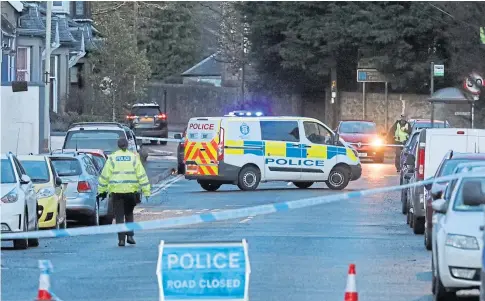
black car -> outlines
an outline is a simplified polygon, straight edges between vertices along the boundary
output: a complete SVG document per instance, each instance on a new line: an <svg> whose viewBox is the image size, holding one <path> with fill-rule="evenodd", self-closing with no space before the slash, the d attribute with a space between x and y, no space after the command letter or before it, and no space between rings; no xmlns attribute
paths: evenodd
<svg viewBox="0 0 485 301"><path fill-rule="evenodd" d="M187 128L186 126L182 134L183 135L177 134L175 134L174 138L177 139L183 139L182 141L178 143L177 150L177 160L178 166L177 171L178 169L178 174L184 174L185 172L184 156L185 142Z"/></svg>
<svg viewBox="0 0 485 301"><path fill-rule="evenodd" d="M168 130L167 115L161 111L159 105L155 103L139 103L133 105L130 113L127 117L128 122L130 127L134 132L136 136L143 137L164 138L168 138ZM157 140L150 140L150 144L157 144ZM168 141L161 141L160 145L166 145Z"/></svg>

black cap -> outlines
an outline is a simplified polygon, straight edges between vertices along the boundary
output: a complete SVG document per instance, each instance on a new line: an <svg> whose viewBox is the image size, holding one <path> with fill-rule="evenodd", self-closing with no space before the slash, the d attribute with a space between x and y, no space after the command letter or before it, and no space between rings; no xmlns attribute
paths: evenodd
<svg viewBox="0 0 485 301"><path fill-rule="evenodd" d="M120 139L119 137L117 144L118 142L118 147L123 150L126 150L128 147L128 140L126 138L122 137Z"/></svg>

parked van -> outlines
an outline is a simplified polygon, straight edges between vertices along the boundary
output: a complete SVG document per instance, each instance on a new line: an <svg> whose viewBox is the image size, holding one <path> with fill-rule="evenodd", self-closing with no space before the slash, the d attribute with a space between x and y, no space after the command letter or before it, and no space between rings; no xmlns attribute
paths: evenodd
<svg viewBox="0 0 485 301"><path fill-rule="evenodd" d="M209 117L193 118L188 122L184 151L185 178L198 181L202 188L208 191L215 191L223 184L235 184L242 190L255 190L260 182L281 181L293 182L298 188L308 188L315 182L325 182L330 189L337 190L344 189L350 181L359 179L363 171L356 151L346 144L327 126L316 119L300 117Z"/></svg>
<svg viewBox="0 0 485 301"><path fill-rule="evenodd" d="M409 182L416 182L433 177L437 170L445 155L451 150L458 153L485 153L485 130L479 129L455 128L433 128L429 129L423 129L420 133L418 139L418 145L415 152L412 156L408 155L408 164L414 165L413 174ZM425 201L427 190L422 186L414 186L408 190L408 222L413 229L415 234L423 234L425 229Z"/></svg>

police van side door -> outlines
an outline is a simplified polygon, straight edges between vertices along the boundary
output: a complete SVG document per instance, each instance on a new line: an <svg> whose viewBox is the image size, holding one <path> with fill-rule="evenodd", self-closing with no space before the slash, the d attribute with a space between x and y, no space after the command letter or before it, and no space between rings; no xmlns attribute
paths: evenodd
<svg viewBox="0 0 485 301"><path fill-rule="evenodd" d="M314 181L318 180L322 181L327 179L328 174L336 163L337 158L337 154L333 148L337 147L332 145L333 140L333 136L329 129L318 123L313 121L302 121L303 125L302 127L304 132L302 136L302 144L303 156L305 159L302 163L302 180Z"/></svg>
<svg viewBox="0 0 485 301"><path fill-rule="evenodd" d="M261 130L261 138L264 142L265 147L264 158L264 180L294 181L301 179L301 155L299 122L295 120L263 120L260 122Z"/></svg>

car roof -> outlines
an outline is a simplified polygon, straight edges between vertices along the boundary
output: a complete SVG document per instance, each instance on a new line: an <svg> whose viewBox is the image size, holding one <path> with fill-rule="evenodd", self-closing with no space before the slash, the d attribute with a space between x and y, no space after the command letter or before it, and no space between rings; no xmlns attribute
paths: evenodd
<svg viewBox="0 0 485 301"><path fill-rule="evenodd" d="M54 154L50 154L49 157L52 158L71 158L78 159L83 156L87 156L86 154L82 153L78 154L70 153L61 153L57 154L58 153Z"/></svg>
<svg viewBox="0 0 485 301"><path fill-rule="evenodd" d="M371 120L367 120L351 119L344 119L339 122L360 122L375 123L375 122Z"/></svg>
<svg viewBox="0 0 485 301"><path fill-rule="evenodd" d="M23 161L45 161L47 157L46 155L20 155L16 157L18 158L16 159Z"/></svg>
<svg viewBox="0 0 485 301"><path fill-rule="evenodd" d="M453 155L451 159L449 160L458 159L477 159L477 160L481 159L485 160L485 153L459 153L453 152Z"/></svg>
<svg viewBox="0 0 485 301"><path fill-rule="evenodd" d="M114 122L82 122L80 123L75 123L71 124L68 130L69 131L76 130L80 130L81 128L84 130L107 130L122 129L127 128L126 125L120 123Z"/></svg>
<svg viewBox="0 0 485 301"><path fill-rule="evenodd" d="M132 106L132 108L139 107L149 107L154 106L159 107L159 104L152 102L154 103L137 103Z"/></svg>

